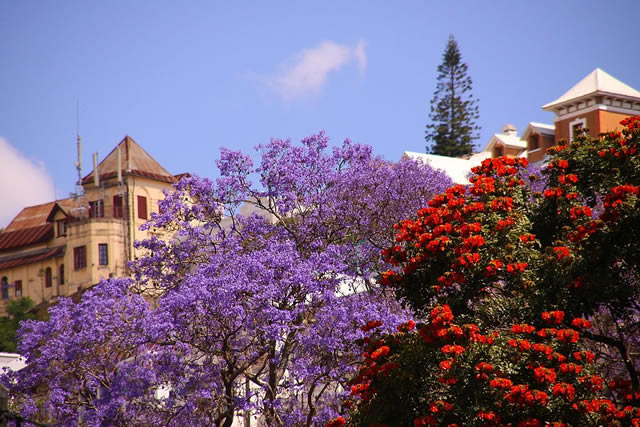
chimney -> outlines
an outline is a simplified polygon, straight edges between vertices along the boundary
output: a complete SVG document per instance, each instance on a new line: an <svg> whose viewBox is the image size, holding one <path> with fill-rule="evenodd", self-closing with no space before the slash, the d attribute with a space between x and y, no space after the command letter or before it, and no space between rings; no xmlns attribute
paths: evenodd
<svg viewBox="0 0 640 427"><path fill-rule="evenodd" d="M502 128L502 134L510 136L517 136L517 129L514 125L510 124L505 124Z"/></svg>

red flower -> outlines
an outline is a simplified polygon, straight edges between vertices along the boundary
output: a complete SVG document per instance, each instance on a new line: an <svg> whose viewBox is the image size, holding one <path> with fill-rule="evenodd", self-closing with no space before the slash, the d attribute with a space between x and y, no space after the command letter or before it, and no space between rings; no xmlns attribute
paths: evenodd
<svg viewBox="0 0 640 427"><path fill-rule="evenodd" d="M571 256L570 252L568 248L563 246L558 246L560 247L553 247L553 250L558 258L558 259L562 259L566 257L570 257Z"/></svg>
<svg viewBox="0 0 640 427"><path fill-rule="evenodd" d="M452 365L453 359L448 359L441 361L439 364L440 369L444 371L444 370L448 370L451 369Z"/></svg>
<svg viewBox="0 0 640 427"><path fill-rule="evenodd" d="M386 356L390 352L390 348L387 346L381 346L371 354L371 359L375 360L379 358L380 357Z"/></svg>
<svg viewBox="0 0 640 427"><path fill-rule="evenodd" d="M587 320L582 318L576 318L572 320L571 325L577 328L582 329L588 329L592 326L590 321Z"/></svg>
<svg viewBox="0 0 640 427"><path fill-rule="evenodd" d="M414 329L415 325L416 325L415 321L411 320L408 320L408 321L398 326L397 330L400 332L408 332Z"/></svg>
<svg viewBox="0 0 640 427"><path fill-rule="evenodd" d="M530 325L524 324L518 324L512 326L512 332L515 333L531 333L535 332L535 327Z"/></svg>
<svg viewBox="0 0 640 427"><path fill-rule="evenodd" d="M510 389L513 385L512 381L506 378L496 378L492 380L489 382L490 387L502 389Z"/></svg>
<svg viewBox="0 0 640 427"><path fill-rule="evenodd" d="M378 327L382 325L384 323L383 322L379 320L374 320L376 321L368 321L365 325L361 327L361 330L366 332L373 329Z"/></svg>
<svg viewBox="0 0 640 427"><path fill-rule="evenodd" d="M330 421L326 424L326 427L340 427L345 425L347 423L346 422L342 416L335 418Z"/></svg>
<svg viewBox="0 0 640 427"><path fill-rule="evenodd" d="M465 351L464 347L463 347L459 345L446 345L441 348L441 351L445 354L452 354L456 355L456 356L461 354Z"/></svg>
<svg viewBox="0 0 640 427"><path fill-rule="evenodd" d="M563 311L552 311L550 312L543 312L541 317L546 323L553 324L561 324L564 318L565 314Z"/></svg>
<svg viewBox="0 0 640 427"><path fill-rule="evenodd" d="M541 366L534 369L534 375L537 381L542 383L542 382L546 381L550 383L554 383L556 378L556 371L551 368L546 368Z"/></svg>
<svg viewBox="0 0 640 427"><path fill-rule="evenodd" d="M574 399L576 390L574 386L570 384L564 383L555 383L552 389L552 393L557 396L564 396L570 401Z"/></svg>

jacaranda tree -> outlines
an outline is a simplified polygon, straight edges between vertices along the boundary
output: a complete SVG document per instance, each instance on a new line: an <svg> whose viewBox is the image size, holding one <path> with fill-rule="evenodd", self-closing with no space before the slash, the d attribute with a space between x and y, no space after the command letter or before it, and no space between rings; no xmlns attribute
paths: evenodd
<svg viewBox="0 0 640 427"><path fill-rule="evenodd" d="M147 254L132 264L134 279L101 282L77 304L63 299L52 309L50 322L29 321L22 325L19 351L27 358L28 368L3 379L15 397L14 405L32 419L63 425L149 424L229 426L241 416L252 416L264 425L319 425L338 415L349 388L345 382L356 373L360 350L351 344L366 334L360 327L371 317L383 319L388 328L409 318L387 289L381 289L374 279L389 267L379 253L394 240L393 224L409 216L432 197L452 184L443 173L407 159L394 164L373 156L369 147L348 142L328 153L328 138L321 133L296 144L276 139L256 149L261 161L256 167L249 156L224 149L218 165L220 177L215 181L194 177L184 178L160 205L160 211L145 226L155 236L136 245Z"/></svg>
<svg viewBox="0 0 640 427"><path fill-rule="evenodd" d="M377 329L385 323L374 317L366 328L374 331L365 340L360 372L352 381L351 418L347 421L353 425L516 425L520 426L563 425L640 425L640 116L623 120L624 130L591 138L585 134L551 149L543 173L544 186L540 193L536 176L529 176L526 159L490 158L473 170L470 188L456 186L435 197L413 217L397 224L396 243L384 251L386 257L395 267L382 274L382 281L398 292L404 302L421 315L416 320L400 325L393 335ZM330 425L345 424L344 418L336 418Z"/></svg>

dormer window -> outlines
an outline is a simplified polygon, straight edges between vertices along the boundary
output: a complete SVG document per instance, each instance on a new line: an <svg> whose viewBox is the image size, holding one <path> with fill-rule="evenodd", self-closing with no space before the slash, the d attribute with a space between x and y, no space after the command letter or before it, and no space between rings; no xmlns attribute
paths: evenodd
<svg viewBox="0 0 640 427"><path fill-rule="evenodd" d="M57 230L57 235L58 237L62 237L66 236L66 228L67 222L66 218L61 220L57 220L56 222Z"/></svg>

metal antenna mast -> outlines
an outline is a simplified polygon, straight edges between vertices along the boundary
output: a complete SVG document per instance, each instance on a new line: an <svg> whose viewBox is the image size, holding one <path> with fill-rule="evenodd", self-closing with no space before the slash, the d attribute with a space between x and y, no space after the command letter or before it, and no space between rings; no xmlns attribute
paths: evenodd
<svg viewBox="0 0 640 427"><path fill-rule="evenodd" d="M86 204L84 198L84 189L82 185L82 144L79 129L79 103L78 101L76 111L77 115L76 120L77 118L77 160L74 164L76 168L78 178L76 184L75 191L72 195L75 202L74 217L83 217L86 210Z"/></svg>

